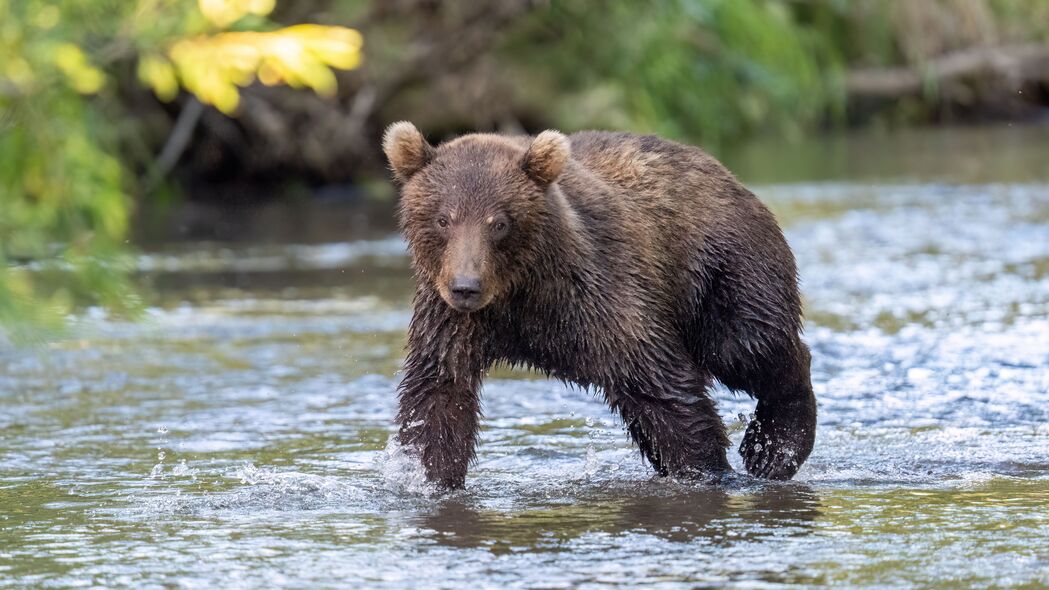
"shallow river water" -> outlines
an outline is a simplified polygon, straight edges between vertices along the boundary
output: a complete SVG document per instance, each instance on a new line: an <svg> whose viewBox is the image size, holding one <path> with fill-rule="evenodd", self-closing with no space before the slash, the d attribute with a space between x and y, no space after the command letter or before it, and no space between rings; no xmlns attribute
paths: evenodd
<svg viewBox="0 0 1049 590"><path fill-rule="evenodd" d="M653 585L668 587L1049 587L1049 184L1026 178L1021 182L931 183L920 180L765 184L754 189L776 211L799 260L821 417L815 452L792 483L770 483L743 476L717 487L655 478L596 395L525 373L496 370L484 386L484 427L479 455L464 492L434 497L389 439L412 289L403 245L397 237L362 242L272 246L185 244L141 256L140 265L156 292L155 304L140 322L128 323L91 310L78 317L74 336L36 351L0 347L0 587L129 586L139 588L338 587L554 588ZM753 402L718 390L719 407L737 445Z"/></svg>

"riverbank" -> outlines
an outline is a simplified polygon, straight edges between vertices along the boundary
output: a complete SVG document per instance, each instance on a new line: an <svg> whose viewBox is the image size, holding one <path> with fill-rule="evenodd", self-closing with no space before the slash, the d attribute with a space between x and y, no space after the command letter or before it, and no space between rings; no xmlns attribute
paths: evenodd
<svg viewBox="0 0 1049 590"><path fill-rule="evenodd" d="M749 186L842 181L897 184L915 183L980 184L1049 182L1049 123L1043 124L912 128L890 131L870 130L815 136L794 142L780 138L755 140L721 154L723 163ZM379 238L396 231L396 192L389 183L377 181L366 186L334 185L297 193L295 197L262 193L253 201L230 204L189 200L166 205L142 203L134 225L135 243L148 249L185 241L208 241L232 243L295 243L312 244Z"/></svg>

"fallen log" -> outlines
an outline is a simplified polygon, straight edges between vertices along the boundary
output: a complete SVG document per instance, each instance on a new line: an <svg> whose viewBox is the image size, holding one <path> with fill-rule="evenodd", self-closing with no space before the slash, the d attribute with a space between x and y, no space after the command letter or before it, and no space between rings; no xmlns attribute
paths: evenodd
<svg viewBox="0 0 1049 590"><path fill-rule="evenodd" d="M937 93L942 97L949 98L951 86L968 81L989 81L1013 92L1026 84L1037 83L1049 83L1049 45L1025 44L1023 45L978 47L947 54L917 66L908 67L862 69L849 72L846 81L846 90L850 99L890 99L924 94L931 88L937 89Z"/></svg>

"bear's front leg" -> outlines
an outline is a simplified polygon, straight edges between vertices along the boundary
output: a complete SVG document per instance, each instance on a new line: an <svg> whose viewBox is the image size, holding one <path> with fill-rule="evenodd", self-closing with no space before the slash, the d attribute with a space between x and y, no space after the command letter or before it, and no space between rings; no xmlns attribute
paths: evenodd
<svg viewBox="0 0 1049 590"><path fill-rule="evenodd" d="M398 439L406 451L421 461L428 480L443 489L463 488L468 467L474 456L480 416L479 388L485 368L484 337L475 319L449 310L433 293L418 295L409 334L408 349L403 378L399 386L399 408L396 421L399 425Z"/></svg>
<svg viewBox="0 0 1049 590"><path fill-rule="evenodd" d="M612 408L620 413L632 437L644 456L660 474L681 477L699 477L731 471L726 455L726 448L729 444L724 424L718 414L715 403L708 395L708 381L699 377L701 373L685 360L680 364L649 374L641 382L627 383L607 390L606 395Z"/></svg>
<svg viewBox="0 0 1049 590"><path fill-rule="evenodd" d="M470 385L433 376L412 375L408 373L402 383L399 397L400 403L397 421L400 426L398 437L401 444L409 453L419 458L425 470L427 480L436 483L442 490L463 488L468 467L475 456L475 447L479 424L480 407L476 389Z"/></svg>

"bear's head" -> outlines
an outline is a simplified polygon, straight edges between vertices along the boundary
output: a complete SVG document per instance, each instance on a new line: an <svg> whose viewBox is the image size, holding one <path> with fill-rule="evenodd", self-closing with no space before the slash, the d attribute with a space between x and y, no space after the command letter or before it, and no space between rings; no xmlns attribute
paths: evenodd
<svg viewBox="0 0 1049 590"><path fill-rule="evenodd" d="M401 122L389 126L383 138L383 148L401 189L400 224L409 246L419 280L428 281L450 307L463 312L475 312L508 293L532 270L543 253L542 232L556 221L553 200L562 198L555 187L570 158L570 141L558 131L544 131L531 140L475 133L432 147L411 123Z"/></svg>

